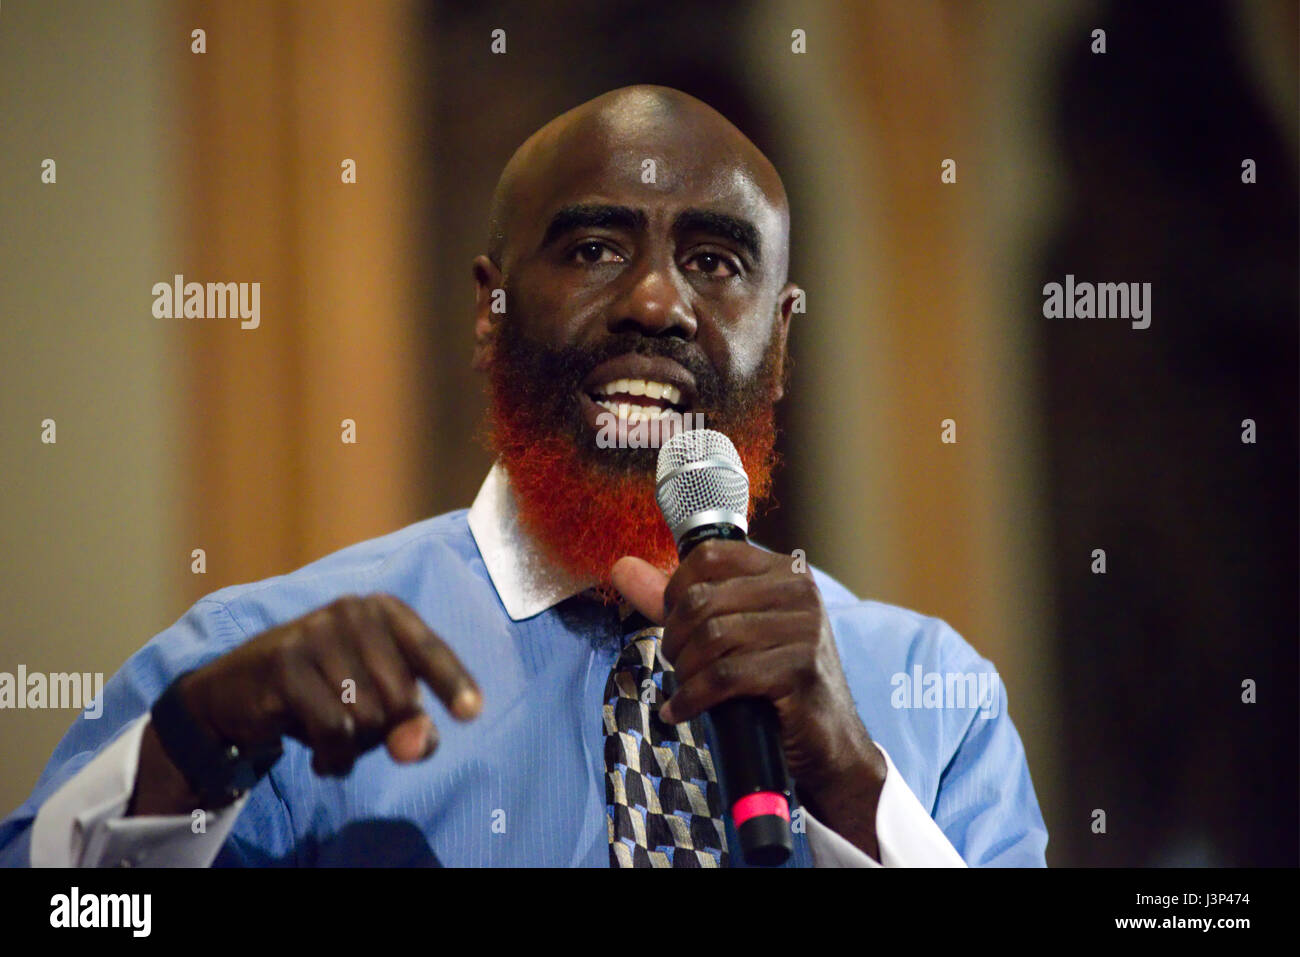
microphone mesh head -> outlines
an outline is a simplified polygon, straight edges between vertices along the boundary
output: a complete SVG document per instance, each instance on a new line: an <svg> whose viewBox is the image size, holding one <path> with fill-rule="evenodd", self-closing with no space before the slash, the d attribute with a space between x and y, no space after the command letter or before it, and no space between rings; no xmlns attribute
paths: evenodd
<svg viewBox="0 0 1300 957"><path fill-rule="evenodd" d="M682 534L701 521L691 521L704 513L723 513L710 521L728 521L747 531L749 483L739 455L732 442L723 433L706 429L694 429L677 433L661 448L657 463L657 501L675 538L680 540Z"/></svg>

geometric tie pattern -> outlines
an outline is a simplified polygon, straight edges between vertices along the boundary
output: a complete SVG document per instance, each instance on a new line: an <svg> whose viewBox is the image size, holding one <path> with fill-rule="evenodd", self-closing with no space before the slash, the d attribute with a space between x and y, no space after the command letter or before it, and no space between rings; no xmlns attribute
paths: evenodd
<svg viewBox="0 0 1300 957"><path fill-rule="evenodd" d="M662 627L647 627L633 634L618 658L607 682L604 697L606 792L611 867L728 867L728 855L721 795L714 766L699 719L670 726L658 718L658 706L674 692L676 683L671 664L664 661L661 650Z"/></svg>

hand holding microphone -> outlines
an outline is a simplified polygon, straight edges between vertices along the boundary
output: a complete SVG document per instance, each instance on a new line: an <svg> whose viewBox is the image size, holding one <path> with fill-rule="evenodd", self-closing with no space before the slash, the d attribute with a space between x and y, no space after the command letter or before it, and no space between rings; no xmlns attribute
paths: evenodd
<svg viewBox="0 0 1300 957"><path fill-rule="evenodd" d="M708 711L717 735L723 786L748 864L781 864L792 850L788 803L792 776L801 802L823 823L877 858L874 824L875 810L886 767L859 718L842 672L829 622L810 572L796 570L790 556L770 553L747 543L748 481L733 444L720 432L693 429L674 436L659 453L658 500L678 544L681 563L671 579L639 558L623 558L614 566L613 583L642 614L664 626L663 652L677 673L678 689L659 711L662 719L676 724Z"/></svg>

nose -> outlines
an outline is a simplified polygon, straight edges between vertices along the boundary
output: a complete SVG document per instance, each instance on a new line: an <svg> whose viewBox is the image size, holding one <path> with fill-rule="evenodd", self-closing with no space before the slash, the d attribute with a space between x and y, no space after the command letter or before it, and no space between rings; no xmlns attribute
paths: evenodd
<svg viewBox="0 0 1300 957"><path fill-rule="evenodd" d="M647 263L631 277L632 282L626 293L615 302L608 323L610 333L635 332L651 337L674 336L693 341L699 324L679 285L671 263L662 265Z"/></svg>

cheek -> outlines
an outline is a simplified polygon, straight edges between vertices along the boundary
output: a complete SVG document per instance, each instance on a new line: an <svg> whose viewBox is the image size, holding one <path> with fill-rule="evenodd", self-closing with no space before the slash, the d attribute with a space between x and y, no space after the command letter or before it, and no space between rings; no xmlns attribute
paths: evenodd
<svg viewBox="0 0 1300 957"><path fill-rule="evenodd" d="M761 366L774 332L774 321L769 317L757 318L750 317L723 331L719 331L719 341L716 345L722 350L720 354L726 356L727 362L725 366L719 365L720 370L724 368L728 374L745 379L751 378Z"/></svg>
<svg viewBox="0 0 1300 957"><path fill-rule="evenodd" d="M599 311L591 296L563 281L548 270L535 269L522 272L516 282L507 284L508 313L520 331L533 340L556 346L567 345L582 337L585 328Z"/></svg>

